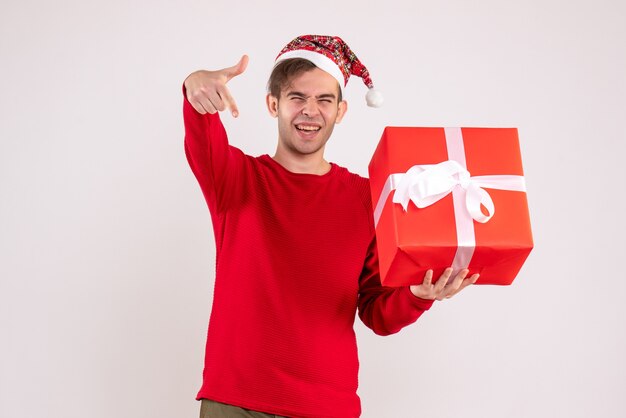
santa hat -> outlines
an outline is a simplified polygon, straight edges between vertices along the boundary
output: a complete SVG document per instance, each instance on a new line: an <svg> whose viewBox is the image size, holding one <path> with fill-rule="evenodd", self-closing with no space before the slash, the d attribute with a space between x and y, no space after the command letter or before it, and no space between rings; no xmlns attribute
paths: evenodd
<svg viewBox="0 0 626 418"><path fill-rule="evenodd" d="M276 59L276 64L283 60L295 58L302 58L308 60L331 75L337 80L342 91L347 84L350 75L361 77L364 83L369 88L366 98L368 106L375 107L380 107L383 102L382 94L374 88L369 72L344 41L338 37L315 35L303 35L294 39L281 50Z"/></svg>

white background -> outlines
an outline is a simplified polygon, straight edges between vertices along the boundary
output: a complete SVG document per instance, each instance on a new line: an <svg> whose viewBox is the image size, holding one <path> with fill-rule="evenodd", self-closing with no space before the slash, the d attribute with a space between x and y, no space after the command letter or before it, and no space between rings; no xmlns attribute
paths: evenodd
<svg viewBox="0 0 626 418"><path fill-rule="evenodd" d="M366 108L364 85L354 78L347 87L350 110L328 145L326 157L363 175L384 126L513 126L519 128L536 247L512 287L473 287L454 299L438 304L416 324L384 339L357 324L361 363L360 386L364 417L626 417L626 323L624 257L624 156L626 152L626 5L620 0L435 1L333 2L234 2L141 0L89 1L1 0L0 15L0 414L1 418L140 417L197 417L199 404L193 399L200 385L205 337L213 285L214 245L207 207L184 158L181 83L188 73L199 68L217 69L235 64L243 52L251 56L247 72L230 83L242 113L239 119L223 116L233 144L253 155L274 152L277 127L264 108L265 83L277 52L295 36L310 33L342 36L368 67L387 100L384 109Z"/></svg>

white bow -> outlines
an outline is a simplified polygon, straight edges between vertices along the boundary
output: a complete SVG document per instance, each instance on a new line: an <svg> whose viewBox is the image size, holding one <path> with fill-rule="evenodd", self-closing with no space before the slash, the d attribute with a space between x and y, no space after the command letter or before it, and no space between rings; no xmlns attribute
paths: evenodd
<svg viewBox="0 0 626 418"><path fill-rule="evenodd" d="M448 160L434 165L417 165L412 167L405 173L391 175L391 190L395 189L393 202L401 204L406 212L410 200L419 208L423 208L433 204L451 193L454 188L458 186L466 191L465 205L472 218L478 222L487 223L495 213L495 208L492 198L484 188L517 191L526 191L525 184L523 176L507 175L473 176L455 160ZM481 204L487 210L487 214L482 213Z"/></svg>

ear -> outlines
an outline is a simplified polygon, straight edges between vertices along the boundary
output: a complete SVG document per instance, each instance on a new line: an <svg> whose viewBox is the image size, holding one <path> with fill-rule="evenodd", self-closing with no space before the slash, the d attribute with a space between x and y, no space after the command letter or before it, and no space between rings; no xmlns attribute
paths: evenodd
<svg viewBox="0 0 626 418"><path fill-rule="evenodd" d="M269 112L272 117L277 117L278 113L278 99L270 94L268 93L266 96L266 104Z"/></svg>
<svg viewBox="0 0 626 418"><path fill-rule="evenodd" d="M337 124L340 123L348 109L348 102L344 100L338 104L338 111L335 123Z"/></svg>

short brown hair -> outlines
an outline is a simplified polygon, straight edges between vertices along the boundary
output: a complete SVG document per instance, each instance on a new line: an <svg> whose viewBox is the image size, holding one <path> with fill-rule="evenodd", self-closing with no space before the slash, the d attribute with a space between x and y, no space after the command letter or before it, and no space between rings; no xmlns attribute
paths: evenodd
<svg viewBox="0 0 626 418"><path fill-rule="evenodd" d="M318 67L310 61L302 58L294 58L281 61L275 65L269 78L267 85L267 90L269 94L279 99L283 89L289 86L292 79L305 72L310 71ZM342 94L341 89L338 85L338 102L342 102Z"/></svg>

